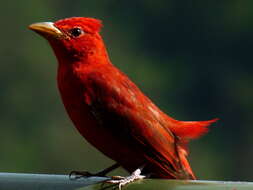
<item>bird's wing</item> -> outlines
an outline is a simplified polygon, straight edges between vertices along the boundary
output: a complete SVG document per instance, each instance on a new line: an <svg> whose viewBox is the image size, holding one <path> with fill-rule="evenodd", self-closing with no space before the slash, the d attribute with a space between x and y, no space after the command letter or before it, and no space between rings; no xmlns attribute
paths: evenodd
<svg viewBox="0 0 253 190"><path fill-rule="evenodd" d="M174 178L195 178L185 157L185 153L181 151L177 137L170 131L168 127L164 126L163 116L159 114L160 110L137 88L135 84L128 79L124 74L117 70L108 69L101 72L96 72L90 73L85 77L88 88L90 104L97 119L105 125L118 132L118 134L123 133L122 137L129 136L133 137L134 143L139 146L143 150L145 158L161 169L165 176L169 174Z"/></svg>

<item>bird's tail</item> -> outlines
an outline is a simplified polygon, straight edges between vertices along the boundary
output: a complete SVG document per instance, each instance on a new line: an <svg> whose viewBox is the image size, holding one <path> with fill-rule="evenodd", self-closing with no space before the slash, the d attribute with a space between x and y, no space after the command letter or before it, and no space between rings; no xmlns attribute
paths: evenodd
<svg viewBox="0 0 253 190"><path fill-rule="evenodd" d="M187 141L191 139L195 139L203 135L208 132L208 126L217 121L218 119L216 118L211 120L205 121L180 121L174 120L171 126L170 125L170 130L177 136L181 139L185 140Z"/></svg>
<svg viewBox="0 0 253 190"><path fill-rule="evenodd" d="M206 121L174 121L175 123L170 129L178 138L178 155L180 159L182 169L184 174L187 175L186 178L191 179L196 179L195 175L194 175L186 157L188 156L187 145L189 140L198 138L199 137L208 132L208 126L213 123L217 121L219 119L216 119L218 118Z"/></svg>
<svg viewBox="0 0 253 190"><path fill-rule="evenodd" d="M188 158L186 158L188 154L184 147L179 146L178 149L179 158L181 163L181 167L184 175L183 178L184 179L191 179L195 180L196 178L187 159Z"/></svg>

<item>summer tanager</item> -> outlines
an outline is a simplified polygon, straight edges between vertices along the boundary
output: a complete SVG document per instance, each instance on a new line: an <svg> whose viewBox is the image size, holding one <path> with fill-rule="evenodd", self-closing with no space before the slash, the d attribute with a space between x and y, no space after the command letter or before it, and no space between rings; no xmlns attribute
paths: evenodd
<svg viewBox="0 0 253 190"><path fill-rule="evenodd" d="M48 40L53 49L58 61L58 72L57 81L62 100L68 114L77 129L85 139L104 154L114 160L127 171L132 172L139 167L143 167L142 172L145 175L156 178L179 179L196 179L186 158L188 154L186 148L189 140L197 138L207 132L207 127L217 120L201 121L179 121L172 118L163 112L146 96L141 91L128 77L112 64L107 53L106 48L100 35L101 21L92 18L74 17L61 20L54 23L50 22L36 23L29 26L29 28L40 34Z"/></svg>

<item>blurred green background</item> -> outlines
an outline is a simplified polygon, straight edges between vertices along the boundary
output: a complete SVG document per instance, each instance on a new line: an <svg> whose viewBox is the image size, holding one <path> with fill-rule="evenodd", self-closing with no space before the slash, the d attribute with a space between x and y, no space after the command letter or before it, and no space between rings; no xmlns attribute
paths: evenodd
<svg viewBox="0 0 253 190"><path fill-rule="evenodd" d="M48 21L55 21L62 18L74 16L94 17L103 20L104 26L102 33L108 49L112 62L130 76L140 87L160 108L173 117L180 120L205 120L219 117L220 121L214 126L206 136L190 144L190 160L194 171L200 179L225 180L253 180L253 130L252 126L253 122L253 66L252 62L253 38L253 0L209 1L147 0L131 1L109 0L103 1L31 0L25 1L2 1L0 9L1 27L0 34L1 38L0 53L0 136L0 172L68 173L72 170L87 170L95 172L110 165L114 162L104 156L88 144L77 132L68 118L62 105L56 85L56 60L51 49L45 40L27 29L28 25L35 22Z"/></svg>

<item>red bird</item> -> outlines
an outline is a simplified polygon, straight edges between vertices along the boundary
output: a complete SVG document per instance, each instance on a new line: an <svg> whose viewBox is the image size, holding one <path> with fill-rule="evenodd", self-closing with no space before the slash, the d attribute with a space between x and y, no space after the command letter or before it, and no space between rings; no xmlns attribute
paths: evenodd
<svg viewBox="0 0 253 190"><path fill-rule="evenodd" d="M179 121L172 118L164 113L146 96L141 91L129 78L112 64L107 53L105 46L99 32L102 25L99 20L91 18L74 17L61 20L54 23L48 22L31 24L29 28L40 34L48 40L53 49L58 61L58 72L57 81L62 100L68 114L77 129L81 134L90 143L104 154L117 162L117 164L106 170L104 174L120 165L129 172L137 171L136 169L142 167L142 173L151 177L157 178L178 179L196 179L186 158L187 154L186 146L189 140L197 138L207 132L207 127L217 119L206 121ZM138 175L139 170L133 174Z"/></svg>

